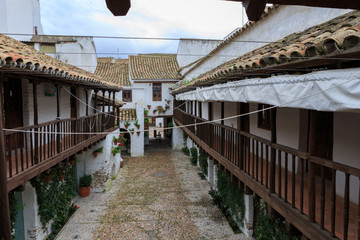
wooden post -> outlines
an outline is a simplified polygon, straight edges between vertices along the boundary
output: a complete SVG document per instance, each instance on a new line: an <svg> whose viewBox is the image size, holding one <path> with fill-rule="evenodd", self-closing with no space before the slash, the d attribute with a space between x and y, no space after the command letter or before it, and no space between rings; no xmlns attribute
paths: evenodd
<svg viewBox="0 0 360 240"><path fill-rule="evenodd" d="M34 114L33 123L34 125L38 125L38 109L37 90L37 84L38 84L34 79L33 84L33 100ZM38 141L39 137L38 128L35 128L34 131L36 132L34 136L34 162L36 165L39 161L38 147Z"/></svg>
<svg viewBox="0 0 360 240"><path fill-rule="evenodd" d="M102 108L101 123L101 131L104 132L105 130L104 122L105 122L104 114L105 112L105 90L103 90L102 93L103 93L102 96Z"/></svg>
<svg viewBox="0 0 360 240"><path fill-rule="evenodd" d="M120 107L117 107L117 116L116 114L117 118L117 124L119 127L120 129Z"/></svg>
<svg viewBox="0 0 360 240"><path fill-rule="evenodd" d="M95 95L94 96L94 111L96 115L95 117L96 119L95 118L96 123L95 128L95 132L99 131L98 130L98 123L97 108L97 96L98 90L94 90Z"/></svg>
<svg viewBox="0 0 360 240"><path fill-rule="evenodd" d="M270 170L270 191L271 193L275 193L275 179L276 157L276 149L272 148L271 147L271 151ZM273 108L269 111L271 111L271 141L272 143L276 143L277 142L276 125L276 117L277 109L275 108Z"/></svg>
<svg viewBox="0 0 360 240"><path fill-rule="evenodd" d="M57 83L56 87L57 97L57 120L60 120L61 111L60 106L60 87ZM57 125L57 139L56 137L57 145L57 153L60 153L61 151L60 133L60 122L58 122Z"/></svg>
<svg viewBox="0 0 360 240"><path fill-rule="evenodd" d="M221 144L220 142L221 148L221 155L225 156L224 155L225 139L225 130L222 126L221 131ZM224 125L224 102L221 102L221 125Z"/></svg>
<svg viewBox="0 0 360 240"><path fill-rule="evenodd" d="M84 89L86 101L86 116L90 115L89 114L89 106L88 108L89 103L88 98L88 94L87 89Z"/></svg>
<svg viewBox="0 0 360 240"><path fill-rule="evenodd" d="M246 142L243 135L240 135L239 142L239 148L240 146L239 153L239 167L242 171L243 170L244 160L244 150L246 146ZM241 131L244 131L249 132L249 118L248 116L244 116L242 117L238 117L237 120L237 129ZM249 112L249 104L247 103L237 103L237 115L239 115L244 114Z"/></svg>
<svg viewBox="0 0 360 240"><path fill-rule="evenodd" d="M213 113L212 115L213 111L213 104L214 103L210 102L208 104L208 120L212 121L213 119Z"/></svg>
<svg viewBox="0 0 360 240"><path fill-rule="evenodd" d="M11 228L9 212L8 190L7 189L7 172L5 150L5 139L3 129L4 124L3 121L3 111L0 111L0 221L1 225L0 230L0 240L11 240ZM0 87L0 97L1 105L3 108L4 104L3 87L3 83L1 80Z"/></svg>
<svg viewBox="0 0 360 240"><path fill-rule="evenodd" d="M198 107L199 111L199 117L202 118L202 103L200 100L198 103L199 105L199 109Z"/></svg>

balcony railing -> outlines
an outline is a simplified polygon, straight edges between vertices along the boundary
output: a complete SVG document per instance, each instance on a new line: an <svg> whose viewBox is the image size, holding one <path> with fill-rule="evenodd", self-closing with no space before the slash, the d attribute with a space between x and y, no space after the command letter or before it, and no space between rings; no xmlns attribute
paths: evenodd
<svg viewBox="0 0 360 240"><path fill-rule="evenodd" d="M323 238L328 239L335 237L343 239L360 239L360 210L359 205L360 199L359 188L360 170L356 168L339 163L311 156L307 153L278 144L273 143L260 137L230 127L215 123L203 123L207 120L190 115L177 108L174 112L174 117L178 124L187 125L196 124L185 128L207 147L231 164L232 168L244 174L246 178L257 183L258 188L252 189L257 194L261 196L260 191L264 192L264 190L274 198L280 199L282 205L290 206L300 216L306 216L307 221L314 224ZM310 232L302 232L308 236L315 236ZM301 226L300 220L296 225Z"/></svg>
<svg viewBox="0 0 360 240"><path fill-rule="evenodd" d="M87 116L76 118L72 118L56 120L36 125L21 127L11 130L15 130L19 131L5 131L7 172L8 182L16 178L21 181L25 181L23 177L17 178L27 172L27 170L33 169L45 163L50 159L60 157L69 150L74 149L78 146L83 145L86 147L87 143L92 144L95 137L98 138L104 137L104 135L99 136L98 132L105 132L114 127L115 119L113 111L108 113L98 113ZM12 188L17 184L12 184L11 187Z"/></svg>

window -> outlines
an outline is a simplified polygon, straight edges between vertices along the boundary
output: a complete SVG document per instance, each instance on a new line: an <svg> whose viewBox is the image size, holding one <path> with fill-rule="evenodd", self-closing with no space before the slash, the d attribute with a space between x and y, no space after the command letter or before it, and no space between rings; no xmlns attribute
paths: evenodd
<svg viewBox="0 0 360 240"><path fill-rule="evenodd" d="M266 129L267 130L271 130L271 112L270 110L266 110L264 111L258 112L258 128ZM262 110L270 107L270 105L264 104L258 104L258 110Z"/></svg>
<svg viewBox="0 0 360 240"><path fill-rule="evenodd" d="M132 90L123 90L122 96L122 100L125 102L132 102Z"/></svg>
<svg viewBox="0 0 360 240"><path fill-rule="evenodd" d="M162 100L161 87L161 83L153 83L153 101L160 101Z"/></svg>

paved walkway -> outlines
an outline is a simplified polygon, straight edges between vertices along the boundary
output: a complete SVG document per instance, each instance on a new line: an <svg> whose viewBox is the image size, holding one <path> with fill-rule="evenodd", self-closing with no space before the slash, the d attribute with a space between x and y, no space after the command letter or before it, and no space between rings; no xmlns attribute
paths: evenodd
<svg viewBox="0 0 360 240"><path fill-rule="evenodd" d="M145 157L134 158L126 157L124 168L120 169L117 179L113 181L113 188L105 193L92 194L89 198L80 198L76 203L80 207L75 213L57 238L58 240L67 239L127 239L131 240L138 239L240 239L246 239L242 234L234 234L223 216L212 203L208 193L210 186L206 180L201 180L198 175L197 167L191 166L188 156L179 151L173 151L169 148L152 148L147 150Z"/></svg>

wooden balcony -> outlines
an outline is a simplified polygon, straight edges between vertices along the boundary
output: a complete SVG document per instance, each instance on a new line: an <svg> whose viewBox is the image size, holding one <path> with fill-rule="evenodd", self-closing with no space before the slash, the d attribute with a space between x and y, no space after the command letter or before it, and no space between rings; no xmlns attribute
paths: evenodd
<svg viewBox="0 0 360 240"><path fill-rule="evenodd" d="M206 120L187 114L183 110L175 109L174 114L175 122L180 125L198 124L194 126L190 126L182 128L194 141L222 166L258 195L289 222L302 232L306 236L311 239L360 239L360 210L359 205L360 193L359 186L360 170L343 164L311 156L307 153L278 144L273 143L263 138L222 125L214 123L204 123ZM356 196L356 201L350 201L350 189Z"/></svg>
<svg viewBox="0 0 360 240"><path fill-rule="evenodd" d="M88 147L92 144L105 137L107 134L96 134L99 132L110 132L115 130L114 124L115 122L114 111L107 113L98 113L82 117L56 120L40 124L12 129L21 131L22 132L5 131L6 147L7 184L8 192L23 184L27 181L74 154Z"/></svg>

